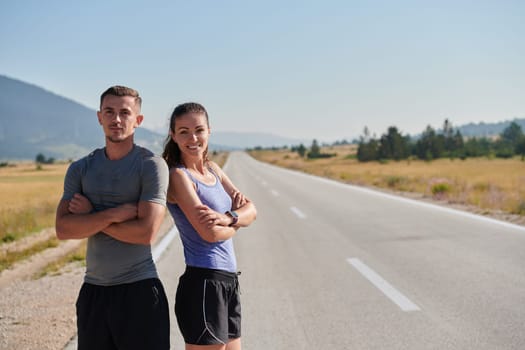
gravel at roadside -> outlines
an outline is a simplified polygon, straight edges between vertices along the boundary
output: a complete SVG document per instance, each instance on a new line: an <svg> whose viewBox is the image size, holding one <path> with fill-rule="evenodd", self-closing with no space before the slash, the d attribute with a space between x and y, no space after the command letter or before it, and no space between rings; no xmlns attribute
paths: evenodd
<svg viewBox="0 0 525 350"><path fill-rule="evenodd" d="M43 261L51 261L60 255L57 251L62 249L62 255L70 251L79 244L79 240L62 241L59 247L50 249L32 257L28 260L18 264L11 269L3 271L0 275L0 350L62 350L76 334L76 312L75 303L83 280L85 268L80 262L71 263L63 268L58 274L37 279L30 277L40 268L45 265ZM158 234L157 243L173 225L172 219L167 215Z"/></svg>
<svg viewBox="0 0 525 350"><path fill-rule="evenodd" d="M48 276L35 280L18 280L0 289L0 349L21 350L63 349L67 343L76 333L75 301L83 279L84 267L77 263L68 266L68 270L57 276Z"/></svg>

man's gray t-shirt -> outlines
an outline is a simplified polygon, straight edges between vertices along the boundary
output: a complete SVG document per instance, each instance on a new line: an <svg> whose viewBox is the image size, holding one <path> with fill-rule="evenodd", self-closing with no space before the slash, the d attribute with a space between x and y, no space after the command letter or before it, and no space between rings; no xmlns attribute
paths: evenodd
<svg viewBox="0 0 525 350"><path fill-rule="evenodd" d="M134 145L133 150L123 158L118 160L109 160L105 154L105 149L97 149L85 157L71 164L67 171L65 179L63 199L70 200L75 193L80 193L89 199L95 211L100 211L127 203L137 203L141 201L146 201L166 205L166 199L169 173L168 168L164 160L147 149ZM107 286L133 282L145 279L158 277L149 245L133 244L127 243L117 240L102 232L100 232L88 238L86 262L86 271L84 281L91 284Z"/></svg>

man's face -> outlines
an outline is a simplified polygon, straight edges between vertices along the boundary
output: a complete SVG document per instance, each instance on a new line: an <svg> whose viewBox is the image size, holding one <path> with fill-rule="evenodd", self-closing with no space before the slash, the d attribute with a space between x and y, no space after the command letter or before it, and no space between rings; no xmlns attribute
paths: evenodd
<svg viewBox="0 0 525 350"><path fill-rule="evenodd" d="M130 96L118 96L108 95L103 100L100 111L97 114L99 122L102 126L107 140L116 143L123 142L132 136L136 127L140 125L143 119L143 115L140 114L139 108L136 104L135 98Z"/></svg>

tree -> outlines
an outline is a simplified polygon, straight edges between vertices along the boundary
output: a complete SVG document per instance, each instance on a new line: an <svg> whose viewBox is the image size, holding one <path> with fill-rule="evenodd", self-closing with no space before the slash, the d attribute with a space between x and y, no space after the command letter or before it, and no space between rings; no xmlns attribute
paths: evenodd
<svg viewBox="0 0 525 350"><path fill-rule="evenodd" d="M489 156L491 151L491 141L484 137L478 138L472 137L474 138L469 138L465 141L464 146L464 155L467 157L474 157Z"/></svg>
<svg viewBox="0 0 525 350"><path fill-rule="evenodd" d="M453 152L454 148L454 130L451 122L447 119L445 119L443 127L444 146L445 152L449 153Z"/></svg>
<svg viewBox="0 0 525 350"><path fill-rule="evenodd" d="M367 143L362 136L358 145L357 154L357 159L362 162L372 161L374 160L378 160L378 152L379 144L377 140L371 138Z"/></svg>
<svg viewBox="0 0 525 350"><path fill-rule="evenodd" d="M522 161L525 160L525 136L522 136L521 140L518 142L515 149L517 154L521 155L521 159Z"/></svg>
<svg viewBox="0 0 525 350"><path fill-rule="evenodd" d="M444 150L444 139L443 135L437 135L434 129L429 125L428 125L421 137L416 143L415 150L416 156L420 159L429 160L436 159L442 157Z"/></svg>
<svg viewBox="0 0 525 350"><path fill-rule="evenodd" d="M43 164L53 164L55 161L55 159L51 157L50 158L46 158L42 153L38 153L35 159L35 162L40 165Z"/></svg>
<svg viewBox="0 0 525 350"><path fill-rule="evenodd" d="M513 121L508 127L504 129L500 136L499 140L496 141L494 147L496 156L502 158L509 158L520 152L518 152L519 145L524 135L520 125Z"/></svg>
<svg viewBox="0 0 525 350"><path fill-rule="evenodd" d="M514 146L518 144L523 136L524 135L520 125L519 125L515 122L511 122L511 124L506 128L503 131L500 135L500 139L504 142L506 142Z"/></svg>
<svg viewBox="0 0 525 350"><path fill-rule="evenodd" d="M36 163L41 164L47 163L46 162L46 157L41 153L37 154L37 155L35 159Z"/></svg>
<svg viewBox="0 0 525 350"><path fill-rule="evenodd" d="M380 159L392 159L397 160L404 159L408 157L408 144L407 140L400 134L396 126L392 126L388 128L387 134L383 135L379 141L379 145L378 154Z"/></svg>
<svg viewBox="0 0 525 350"><path fill-rule="evenodd" d="M310 148L310 152L308 152L308 158L319 158L319 157L321 153L320 148L316 139L314 139Z"/></svg>
<svg viewBox="0 0 525 350"><path fill-rule="evenodd" d="M303 158L305 156L306 152L306 147L301 143L297 148L297 153Z"/></svg>
<svg viewBox="0 0 525 350"><path fill-rule="evenodd" d="M378 159L378 150L379 144L374 138L370 136L369 128L366 125L363 130L363 134L359 137L357 153L357 159L361 162L373 161Z"/></svg>
<svg viewBox="0 0 525 350"><path fill-rule="evenodd" d="M443 142L444 152L443 156L447 156L451 158L460 157L464 157L464 145L463 138L459 130L454 131L452 123L446 118L443 127Z"/></svg>

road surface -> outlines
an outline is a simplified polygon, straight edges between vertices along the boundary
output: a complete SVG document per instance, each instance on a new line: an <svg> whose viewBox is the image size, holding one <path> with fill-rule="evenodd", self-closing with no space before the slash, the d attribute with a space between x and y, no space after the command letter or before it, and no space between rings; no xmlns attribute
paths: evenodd
<svg viewBox="0 0 525 350"><path fill-rule="evenodd" d="M247 350L334 349L388 350L455 349L461 350L506 349L525 349L525 228L473 215L282 169L256 161L243 152L233 152L224 168L234 182L257 206L258 218L252 226L240 230L234 240L239 263L243 312L243 348ZM183 349L183 343L177 327L173 311L173 302L178 278L184 268L180 239L176 236L158 261L159 271L171 302L172 332L172 349Z"/></svg>

